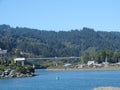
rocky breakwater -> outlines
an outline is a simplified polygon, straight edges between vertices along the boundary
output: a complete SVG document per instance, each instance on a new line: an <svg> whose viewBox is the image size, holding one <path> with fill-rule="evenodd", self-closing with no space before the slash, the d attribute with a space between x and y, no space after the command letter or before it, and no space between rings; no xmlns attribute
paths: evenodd
<svg viewBox="0 0 120 90"><path fill-rule="evenodd" d="M4 70L0 70L0 78L9 78L22 77L27 77L34 76L34 68L33 68L29 66L30 67L25 67L25 68L21 66L21 67L12 68L8 68Z"/></svg>

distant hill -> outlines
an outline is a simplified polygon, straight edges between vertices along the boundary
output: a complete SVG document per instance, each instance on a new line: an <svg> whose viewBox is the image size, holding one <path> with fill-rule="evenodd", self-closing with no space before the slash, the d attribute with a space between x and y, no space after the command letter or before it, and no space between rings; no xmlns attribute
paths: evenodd
<svg viewBox="0 0 120 90"><path fill-rule="evenodd" d="M62 31L57 32L53 31L46 31L34 29L17 27L15 28L13 28L8 25L0 25L0 48L8 50L9 54L14 55L20 56L20 55L33 56L49 57L58 56L80 56L80 53L83 51L87 50L92 47L93 48L97 49L95 50L105 49L105 48L109 49L113 51L120 51L120 32L111 32L95 31L92 29L88 28L84 28L80 30Z"/></svg>

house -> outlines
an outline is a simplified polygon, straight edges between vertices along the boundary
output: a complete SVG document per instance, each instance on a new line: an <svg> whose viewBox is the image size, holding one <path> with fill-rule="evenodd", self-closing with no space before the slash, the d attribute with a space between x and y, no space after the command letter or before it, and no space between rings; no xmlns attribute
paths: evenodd
<svg viewBox="0 0 120 90"><path fill-rule="evenodd" d="M24 66L24 64L25 58L15 58L14 61L14 63L21 62L22 66Z"/></svg>
<svg viewBox="0 0 120 90"><path fill-rule="evenodd" d="M2 50L0 47L0 61L1 59L4 63L7 62L8 57L7 56L7 50Z"/></svg>
<svg viewBox="0 0 120 90"><path fill-rule="evenodd" d="M88 61L87 65L90 66L90 65L94 65L95 63L95 61Z"/></svg>

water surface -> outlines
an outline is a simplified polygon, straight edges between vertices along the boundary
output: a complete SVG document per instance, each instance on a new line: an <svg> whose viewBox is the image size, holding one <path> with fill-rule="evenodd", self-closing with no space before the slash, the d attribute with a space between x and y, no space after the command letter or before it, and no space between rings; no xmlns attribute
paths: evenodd
<svg viewBox="0 0 120 90"><path fill-rule="evenodd" d="M113 86L120 87L120 71L118 70L112 71L114 70L105 71L107 70L83 70L85 71L79 70L68 70L62 71L64 70L58 71L53 71L43 70L38 69L36 72L37 76L31 77L19 78L5 79L1 79L0 82L0 90L91 90L96 87L101 86ZM59 79L56 79L56 77L59 77Z"/></svg>

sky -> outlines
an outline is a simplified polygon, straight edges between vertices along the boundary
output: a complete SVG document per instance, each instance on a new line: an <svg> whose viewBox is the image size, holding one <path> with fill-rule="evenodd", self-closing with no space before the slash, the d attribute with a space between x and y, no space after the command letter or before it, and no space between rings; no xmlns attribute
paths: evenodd
<svg viewBox="0 0 120 90"><path fill-rule="evenodd" d="M92 28L96 30L97 31L120 31L120 0L0 0L0 24L7 24L13 27L19 26L20 27L26 27L43 30L49 30L62 31L60 30L68 31L72 29L81 29L84 27Z"/></svg>

